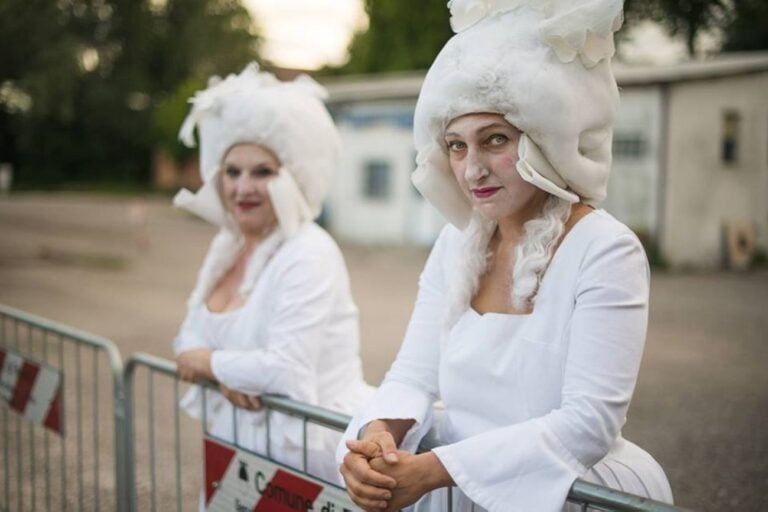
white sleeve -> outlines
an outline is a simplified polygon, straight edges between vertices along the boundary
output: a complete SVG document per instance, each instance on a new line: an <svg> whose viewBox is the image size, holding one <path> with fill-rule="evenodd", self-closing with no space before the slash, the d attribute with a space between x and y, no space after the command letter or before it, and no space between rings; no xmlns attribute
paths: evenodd
<svg viewBox="0 0 768 512"><path fill-rule="evenodd" d="M475 502L491 511L561 511L572 482L606 455L620 432L635 385L646 335L649 285L649 272L644 250L634 235L624 234L609 241L594 241L583 261L576 287L575 306L571 321L560 407L543 416L513 425L492 430L433 450L459 487Z"/></svg>
<svg viewBox="0 0 768 512"><path fill-rule="evenodd" d="M265 349L233 350L214 350L211 361L212 370L217 380L228 387L241 392L251 394L275 393L311 403L317 403L317 383L316 368L320 351L325 350L323 343L329 321L336 307L339 283L343 281L339 275L340 268L329 253L319 251L299 254L282 270L270 296L271 303L260 305L269 308L270 314Z"/></svg>
<svg viewBox="0 0 768 512"><path fill-rule="evenodd" d="M419 290L413 312L399 353L383 382L359 413L354 417L346 431L337 451L337 460L341 461L347 452L344 440L356 439L361 428L374 419L413 419L416 423L407 433L400 447L411 452L415 451L421 439L430 428L432 407L438 396L438 373L440 340L445 312L444 302L445 284L443 271L447 230L452 228L445 228L436 242L419 279Z"/></svg>
<svg viewBox="0 0 768 512"><path fill-rule="evenodd" d="M199 314L195 308L188 308L186 316L180 328L179 332L173 342L173 346L174 354L178 356L180 353L191 350L203 348L211 348L200 334L202 332L200 328L197 324L199 319Z"/></svg>

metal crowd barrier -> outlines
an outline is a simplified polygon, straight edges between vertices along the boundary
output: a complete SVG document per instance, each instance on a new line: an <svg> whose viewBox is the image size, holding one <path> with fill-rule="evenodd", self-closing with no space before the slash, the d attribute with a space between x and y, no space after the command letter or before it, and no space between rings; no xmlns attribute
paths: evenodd
<svg viewBox="0 0 768 512"><path fill-rule="evenodd" d="M581 511L594 510L608 512L684 512L681 508L615 490L578 479L569 492L568 501L580 506ZM313 423L341 431L345 429L351 418L349 416L279 396L263 395L261 399L265 408L291 415L303 419L306 433L306 422ZM174 382L174 399L177 404L179 396L178 389L179 381L176 375L176 366L174 362L143 353L136 353L126 362L126 389L130 395L135 380L133 375L138 368L142 367L147 370L148 380L153 373L160 373ZM178 462L179 452L178 444L179 434L179 410L177 405L173 413L173 422L176 432L174 446L174 457ZM150 474L150 485L152 496L156 493L157 487L155 481L158 472L154 466L154 459L148 460L148 470ZM176 490L176 496L180 496L180 473L178 473L174 483ZM154 404L151 395L154 391L153 386L148 386L147 403ZM156 497L150 501L150 509L155 511ZM148 422L153 422L154 414L151 410L148 415ZM451 512L453 499L449 498L447 511ZM136 411L131 411L128 416L134 416ZM181 510L181 504L177 502L177 509ZM197 479L197 490L201 480Z"/></svg>
<svg viewBox="0 0 768 512"><path fill-rule="evenodd" d="M131 510L188 510L197 505L203 480L202 475L201 433L206 429L198 424L184 429L183 424L197 422L186 417L178 406L181 395L180 386L187 386L178 379L175 362L144 353L135 353L126 362L125 371L127 423L130 434L128 453L135 462L128 487L134 490L131 494ZM265 409L295 416L303 421L304 442L306 447L307 424L314 424L340 431L344 430L349 420L348 416L279 396L263 395L260 399ZM161 388L156 384L163 381L172 386L172 393L158 399L158 392ZM174 433L159 443L157 437L163 424ZM164 403L166 415L158 420L158 403ZM218 388L212 383L202 383L211 393L216 393ZM307 456L305 449L303 456L303 467L294 469L306 472ZM271 445L268 428L266 447ZM159 483L160 475L165 475L164 484ZM137 427L144 431L137 433Z"/></svg>
<svg viewBox="0 0 768 512"><path fill-rule="evenodd" d="M18 362L20 356L31 365L61 372L60 434L22 418L20 413L10 411L8 404L0 400L0 427L3 433L0 469L0 509L5 512L31 510L116 510L120 512L167 510L194 510L198 505L203 484L201 425L181 413L179 405L183 383L178 379L175 362L139 352L130 357L123 369L119 353L112 342L0 305L0 371L11 352ZM568 500L583 511L628 512L679 512L683 509L578 480L569 491ZM345 415L278 396L265 395L260 398L266 409L293 416L303 421L305 447L307 423L343 431L351 418ZM109 372L99 372L101 359L106 359ZM452 490L448 489L448 511L452 509ZM6 374L0 372L0 384L7 387ZM104 463L107 452L112 455L112 464ZM102 380L107 377L112 386L104 386ZM307 455L304 451L304 471Z"/></svg>
<svg viewBox="0 0 768 512"><path fill-rule="evenodd" d="M124 462L128 457L123 448L127 445L123 406L122 362L118 350L112 342L0 304L0 343L2 395L0 401L1 456L0 471L0 510L7 512L50 510L64 511L113 510L128 512L124 498L126 478ZM30 414L35 409L42 411L43 415Z"/></svg>

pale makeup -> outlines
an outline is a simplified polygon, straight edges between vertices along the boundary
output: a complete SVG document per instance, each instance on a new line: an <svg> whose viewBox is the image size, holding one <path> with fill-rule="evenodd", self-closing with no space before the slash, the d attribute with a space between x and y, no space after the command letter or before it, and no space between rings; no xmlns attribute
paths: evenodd
<svg viewBox="0 0 768 512"><path fill-rule="evenodd" d="M474 113L455 118L446 127L445 142L452 171L460 187L478 211L486 218L497 221L501 219L518 217L540 204L546 193L522 179L516 169L518 158L518 144L521 134L518 129L506 121L502 115L487 113Z"/></svg>
<svg viewBox="0 0 768 512"><path fill-rule="evenodd" d="M277 226L277 218L267 188L268 182L279 174L280 162L270 150L258 144L245 143L232 146L223 158L219 177L220 193L226 209L234 218L243 234L250 238L263 238Z"/></svg>

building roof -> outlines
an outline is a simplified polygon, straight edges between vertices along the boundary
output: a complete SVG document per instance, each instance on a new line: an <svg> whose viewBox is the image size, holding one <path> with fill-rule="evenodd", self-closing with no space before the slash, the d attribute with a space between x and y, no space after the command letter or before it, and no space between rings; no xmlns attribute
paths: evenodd
<svg viewBox="0 0 768 512"><path fill-rule="evenodd" d="M725 53L708 60L684 62L672 65L629 65L614 62L614 72L620 86L637 86L716 78L768 71L768 51L761 52ZM386 73L354 76L325 80L324 84L329 92L328 103L338 103L379 100L397 100L402 99L413 100L418 96L425 73L424 71Z"/></svg>
<svg viewBox="0 0 768 512"><path fill-rule="evenodd" d="M768 71L768 52L745 52L743 53L728 53L720 54L711 59L682 62L674 65L656 66L649 65L635 66L615 63L613 67L619 85L623 86L668 83L684 81L720 78L751 73Z"/></svg>

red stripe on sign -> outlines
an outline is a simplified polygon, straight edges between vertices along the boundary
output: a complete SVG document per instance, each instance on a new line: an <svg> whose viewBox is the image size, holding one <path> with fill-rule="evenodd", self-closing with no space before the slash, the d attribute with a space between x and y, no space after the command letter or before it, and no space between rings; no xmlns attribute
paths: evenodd
<svg viewBox="0 0 768 512"><path fill-rule="evenodd" d="M253 512L291 512L313 510L313 503L322 490L322 486L280 469L278 469L272 479L266 486L259 501L255 507Z"/></svg>
<svg viewBox="0 0 768 512"><path fill-rule="evenodd" d="M209 505L212 498L217 488L232 460L235 454L235 450L227 447L208 439L204 439L205 473L205 481L206 505Z"/></svg>
<svg viewBox="0 0 768 512"><path fill-rule="evenodd" d="M13 396L9 404L11 408L23 413L30 398L39 370L38 366L28 362L24 362L18 374L17 380Z"/></svg>
<svg viewBox="0 0 768 512"><path fill-rule="evenodd" d="M50 406L44 422L45 427L60 434L62 433L60 418L61 398L61 388L59 387L56 392Z"/></svg>

